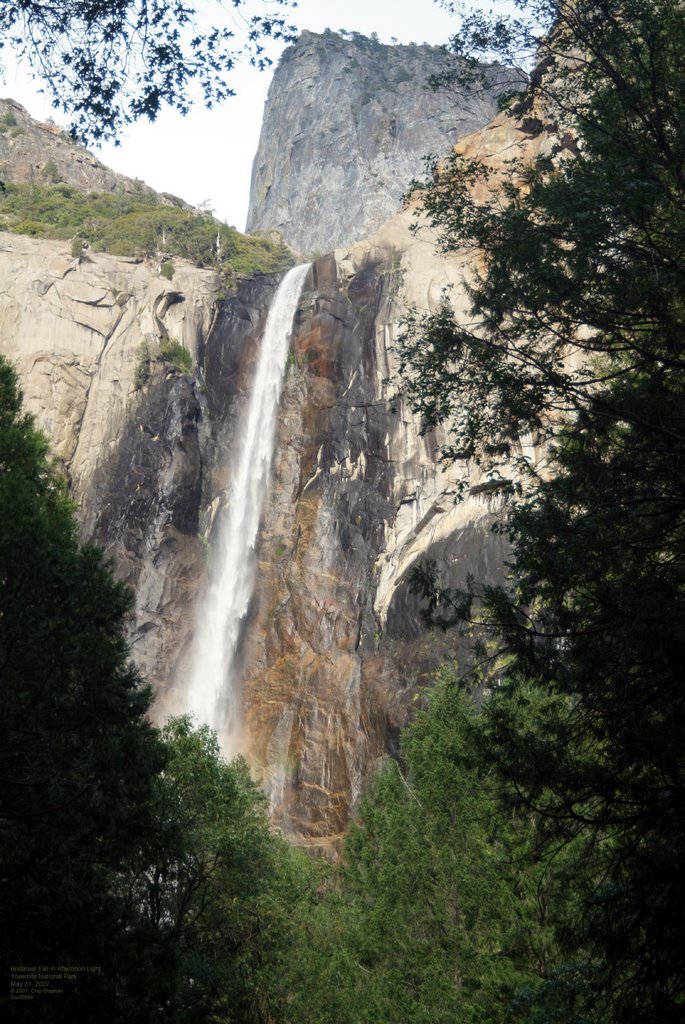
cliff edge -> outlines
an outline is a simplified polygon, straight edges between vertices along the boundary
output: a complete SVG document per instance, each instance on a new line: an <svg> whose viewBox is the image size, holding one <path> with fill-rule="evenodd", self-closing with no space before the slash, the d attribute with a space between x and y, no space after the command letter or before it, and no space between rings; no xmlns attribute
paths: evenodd
<svg viewBox="0 0 685 1024"><path fill-rule="evenodd" d="M284 51L268 93L258 150L253 165L247 232L278 231L290 246L300 253L323 253L368 237L396 213L409 181L422 173L425 155L447 153L459 138L485 125L497 111L497 97L518 81L513 72L493 65L482 88L468 90L455 86L435 92L429 88L428 78L454 69L455 58L440 47L424 45L387 45L354 32L345 36L329 31L322 34L303 32L296 43Z"/></svg>

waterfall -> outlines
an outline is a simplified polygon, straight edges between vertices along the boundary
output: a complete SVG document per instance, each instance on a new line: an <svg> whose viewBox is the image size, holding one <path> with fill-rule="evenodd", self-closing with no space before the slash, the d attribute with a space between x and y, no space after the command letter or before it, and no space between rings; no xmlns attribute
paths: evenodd
<svg viewBox="0 0 685 1024"><path fill-rule="evenodd" d="M255 549L263 506L267 491L275 441L276 425L282 382L294 317L309 264L292 268L280 284L269 311L248 404L238 423L230 470L230 483L226 501L219 513L215 543L210 554L210 583L199 604L187 693L187 706L200 722L208 724L218 733L224 754L231 756L238 751L241 727L240 681L236 676L236 658L242 620L247 612L254 588L256 561Z"/></svg>

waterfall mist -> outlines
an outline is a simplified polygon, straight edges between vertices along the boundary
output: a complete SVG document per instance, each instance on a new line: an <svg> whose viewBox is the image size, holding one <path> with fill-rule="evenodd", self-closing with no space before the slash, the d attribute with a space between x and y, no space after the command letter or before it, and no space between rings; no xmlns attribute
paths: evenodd
<svg viewBox="0 0 685 1024"><path fill-rule="evenodd" d="M236 659L242 621L248 609L255 583L255 550L264 501L266 497L274 448L278 409L293 320L309 265L294 267L287 273L276 292L268 315L248 402L238 424L230 462L229 488L215 528L215 541L210 550L210 582L198 606L186 700L188 710L218 733L224 754L231 757L239 751L241 728L241 705L240 680L236 676Z"/></svg>

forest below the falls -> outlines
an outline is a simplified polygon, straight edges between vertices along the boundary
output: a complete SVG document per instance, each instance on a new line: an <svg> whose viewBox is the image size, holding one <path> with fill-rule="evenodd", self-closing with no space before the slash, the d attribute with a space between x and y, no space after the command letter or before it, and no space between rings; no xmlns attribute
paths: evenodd
<svg viewBox="0 0 685 1024"><path fill-rule="evenodd" d="M412 573L426 628L473 639L474 660L468 673L447 662L420 698L396 754L367 782L337 863L324 863L289 846L270 825L265 798L241 758L227 763L211 730L181 716L156 730L147 717L152 695L129 657L125 627L132 599L97 549L81 543L72 505L45 438L22 408L21 385L8 361L0 360L0 928L3 1020L271 1024L667 1024L685 1021L684 890L685 566L685 77L685 9L671 0L533 0L522 4L534 21L468 16L453 43L460 78L477 76L480 60L496 51L510 67L533 53L529 88L503 99L503 117L515 118L533 136L552 125L561 144L500 177L475 155L440 161L421 185L423 206L446 254L470 247L480 254L481 274L471 285L471 318L460 322L447 299L436 312L406 317L397 387L426 425L447 429L444 459L477 463L502 496L511 556L503 584L447 587L430 561ZM187 213L137 200L124 210L127 247L149 221L167 217L170 236ZM7 188L0 200L3 216L37 225L36 191ZM64 186L45 190L76 225L85 222L80 199ZM282 266L281 247L237 248L236 261ZM215 224L198 219L198 245L211 256ZM532 463L522 439L529 438L545 458ZM101 247L112 223L102 210Z"/></svg>

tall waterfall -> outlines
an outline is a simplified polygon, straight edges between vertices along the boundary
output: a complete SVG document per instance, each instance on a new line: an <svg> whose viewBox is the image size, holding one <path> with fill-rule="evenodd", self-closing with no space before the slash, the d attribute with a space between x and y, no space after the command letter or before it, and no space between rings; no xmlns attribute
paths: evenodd
<svg viewBox="0 0 685 1024"><path fill-rule="evenodd" d="M242 620L247 612L254 588L256 559L255 549L273 454L280 393L294 317L309 264L291 269L279 286L268 315L248 405L237 426L236 443L231 460L229 489L226 501L219 514L216 543L210 554L210 584L199 605L187 694L187 705L201 723L207 723L217 731L224 753L230 756L238 751L241 727L240 681L236 676L236 655Z"/></svg>

